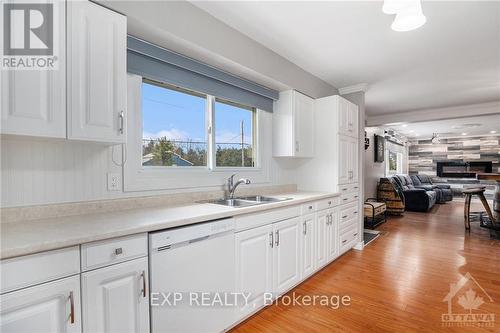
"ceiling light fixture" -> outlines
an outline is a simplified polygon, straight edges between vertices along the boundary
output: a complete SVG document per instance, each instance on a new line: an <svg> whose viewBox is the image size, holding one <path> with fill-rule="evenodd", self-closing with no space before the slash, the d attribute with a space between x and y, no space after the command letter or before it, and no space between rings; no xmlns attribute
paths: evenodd
<svg viewBox="0 0 500 333"><path fill-rule="evenodd" d="M493 130L489 132L492 134L494 134L498 132L494 130Z"/></svg>
<svg viewBox="0 0 500 333"><path fill-rule="evenodd" d="M433 133L431 140L431 143L435 143L435 144L439 143L438 133L437 135L437 133Z"/></svg>
<svg viewBox="0 0 500 333"><path fill-rule="evenodd" d="M426 18L423 14L420 0L384 0L384 4L382 10L384 13L394 15L392 14L397 14L391 26L394 31L403 32L414 30L422 26L426 23Z"/></svg>
<svg viewBox="0 0 500 333"><path fill-rule="evenodd" d="M468 134L464 132L465 133L461 133L462 136L464 136Z"/></svg>

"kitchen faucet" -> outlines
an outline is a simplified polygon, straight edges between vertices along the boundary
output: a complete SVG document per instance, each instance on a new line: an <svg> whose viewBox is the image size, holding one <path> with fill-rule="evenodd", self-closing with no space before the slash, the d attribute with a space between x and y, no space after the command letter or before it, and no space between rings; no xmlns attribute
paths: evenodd
<svg viewBox="0 0 500 333"><path fill-rule="evenodd" d="M239 179L235 184L234 181L234 176L237 174L233 174L228 178L227 183L229 195L229 198L232 199L234 198L234 193L237 187L241 184L250 184L251 182L250 180L246 178L243 178Z"/></svg>

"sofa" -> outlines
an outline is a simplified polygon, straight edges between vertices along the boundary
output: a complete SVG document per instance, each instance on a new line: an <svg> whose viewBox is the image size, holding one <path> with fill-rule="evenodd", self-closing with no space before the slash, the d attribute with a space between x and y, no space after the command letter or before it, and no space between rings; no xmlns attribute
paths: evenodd
<svg viewBox="0 0 500 333"><path fill-rule="evenodd" d="M429 187L417 188L414 184L410 176L406 175L396 175L391 177L392 182L398 187L398 190L404 195L405 210L421 212L425 212L429 210L433 207L437 200L437 194L435 190Z"/></svg>
<svg viewBox="0 0 500 333"><path fill-rule="evenodd" d="M411 175L410 177L413 183L416 188L423 188L427 190L432 190L436 192L437 197L436 199L437 203L443 203L454 200L453 199L452 189L451 191L450 185L444 184L434 184L429 176L424 174L419 174L415 175Z"/></svg>

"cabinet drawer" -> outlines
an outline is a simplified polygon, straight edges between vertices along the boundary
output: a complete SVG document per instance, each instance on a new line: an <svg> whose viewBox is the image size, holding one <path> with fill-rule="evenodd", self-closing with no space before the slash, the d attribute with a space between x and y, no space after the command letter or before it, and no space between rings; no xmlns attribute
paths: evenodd
<svg viewBox="0 0 500 333"><path fill-rule="evenodd" d="M359 215L358 206L356 205L350 205L340 210L340 227L342 228L343 226L346 222L355 219L356 221Z"/></svg>
<svg viewBox="0 0 500 333"><path fill-rule="evenodd" d="M303 204L301 207L301 214L304 215L306 215L314 212L319 209L317 208L318 202L308 202L310 203Z"/></svg>
<svg viewBox="0 0 500 333"><path fill-rule="evenodd" d="M51 251L44 252L0 261L1 281L1 285L0 292L3 293L27 287L33 285L80 273L80 263L79 250L78 245L74 247Z"/></svg>
<svg viewBox="0 0 500 333"><path fill-rule="evenodd" d="M339 192L342 194L353 192L359 192L359 184L357 183L352 183L354 184L349 184L339 185Z"/></svg>
<svg viewBox="0 0 500 333"><path fill-rule="evenodd" d="M339 252L341 254L352 248L355 244L357 240L359 232L358 227L359 226L355 225L353 226L342 231L341 230L340 237Z"/></svg>
<svg viewBox="0 0 500 333"><path fill-rule="evenodd" d="M81 263L82 271L93 269L104 266L144 256L147 256L148 251L147 234L140 234L108 240L84 244L81 246Z"/></svg>
<svg viewBox="0 0 500 333"><path fill-rule="evenodd" d="M336 206L339 204L340 198L338 197L333 197L335 198L330 198L323 200L319 201L316 203L316 207L318 211L335 207Z"/></svg>
<svg viewBox="0 0 500 333"><path fill-rule="evenodd" d="M354 202L359 200L359 192L352 192L343 194L342 195L340 200L342 205L343 204Z"/></svg>
<svg viewBox="0 0 500 333"><path fill-rule="evenodd" d="M300 211L301 207L298 205L294 206L285 208L277 209L260 213L253 214L249 214L235 217L235 221L236 231L246 230L280 221L296 217L300 215Z"/></svg>

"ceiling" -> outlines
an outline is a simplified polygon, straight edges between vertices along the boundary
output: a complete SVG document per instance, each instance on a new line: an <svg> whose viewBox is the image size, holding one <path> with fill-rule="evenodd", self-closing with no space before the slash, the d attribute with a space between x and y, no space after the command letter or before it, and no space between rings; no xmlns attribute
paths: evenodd
<svg viewBox="0 0 500 333"><path fill-rule="evenodd" d="M410 139L427 139L432 137L433 133L437 133L441 138L452 137L457 137L462 136L466 137L482 135L500 135L500 114L495 115L479 116L456 119L438 120L410 123L405 123L385 124L384 128L391 129L405 136Z"/></svg>
<svg viewBox="0 0 500 333"><path fill-rule="evenodd" d="M396 112L488 102L500 100L500 2L494 1L423 1L423 10L428 22L421 28L410 32L393 32L390 27L393 16L381 13L382 1L317 1L194 1L195 5L232 27L293 62L309 72L338 88L364 83L370 84L366 96L366 107L368 115L377 115Z"/></svg>

